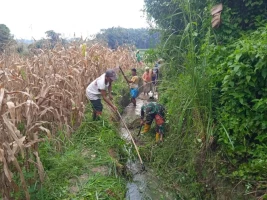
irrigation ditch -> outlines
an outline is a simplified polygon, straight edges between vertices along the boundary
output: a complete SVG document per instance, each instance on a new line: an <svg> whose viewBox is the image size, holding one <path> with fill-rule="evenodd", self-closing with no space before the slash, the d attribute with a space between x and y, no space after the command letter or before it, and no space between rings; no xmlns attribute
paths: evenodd
<svg viewBox="0 0 267 200"><path fill-rule="evenodd" d="M169 191L162 189L162 182L156 175L155 171L151 170L145 163L145 170L143 170L140 162L137 157L130 156L128 161L126 165L127 170L129 171L132 176L132 180L127 182L127 189L126 200L140 200L151 199L156 200L158 199L175 200L175 196ZM137 101L137 105L135 108L131 103L124 109L122 116L123 119L126 123L131 129L131 133L135 139L137 145L143 145L141 139L136 137L139 129L138 125L140 120L140 114L141 106L147 101L138 97ZM120 123L120 131L121 137L129 143L131 142L130 136L125 127L123 123ZM128 151L131 156L131 151L135 151L133 145Z"/></svg>
<svg viewBox="0 0 267 200"><path fill-rule="evenodd" d="M129 144L126 149L128 156L128 160L126 163L126 174L130 174L131 178L125 177L127 180L127 185L126 200L147 200L151 199L156 200L160 199L169 200L176 200L175 195L170 191L163 189L163 182L157 175L155 171L149 167L148 163L144 162L144 169L139 160L134 146L131 140L131 134L138 148L146 143L142 135L137 136L140 128L140 114L142 105L147 102L148 96L144 96L142 93L141 81L139 84L140 89L139 96L136 100L136 107L131 102L130 104L128 92L125 88L122 91L122 95L118 101L120 105L123 110L121 114L122 119L121 119L118 127L120 136L124 140ZM130 133L126 130L129 129Z"/></svg>

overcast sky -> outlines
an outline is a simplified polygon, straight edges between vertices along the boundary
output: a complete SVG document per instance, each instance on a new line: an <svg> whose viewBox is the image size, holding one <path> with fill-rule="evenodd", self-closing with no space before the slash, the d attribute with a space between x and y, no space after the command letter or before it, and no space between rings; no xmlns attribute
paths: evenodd
<svg viewBox="0 0 267 200"><path fill-rule="evenodd" d="M39 40L41 37L45 37L45 31L50 30L54 30L55 32L62 33L64 37L73 37L75 31L76 36L81 36L81 34L85 37L96 33L101 29L119 26L127 28L139 28L148 26L141 10L143 9L144 1L142 0L0 0L1 9L0 14L0 24L4 24L8 26L14 36L19 39L22 38L29 39L32 37Z"/></svg>

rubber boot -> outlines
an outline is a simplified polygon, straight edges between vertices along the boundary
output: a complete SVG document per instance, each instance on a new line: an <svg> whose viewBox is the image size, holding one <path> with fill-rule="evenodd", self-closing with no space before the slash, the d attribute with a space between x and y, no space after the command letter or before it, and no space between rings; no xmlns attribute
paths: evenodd
<svg viewBox="0 0 267 200"><path fill-rule="evenodd" d="M141 133L143 134L148 132L150 129L151 125L147 124L144 124L144 129Z"/></svg>
<svg viewBox="0 0 267 200"><path fill-rule="evenodd" d="M155 139L156 137L156 142L158 142L160 138L160 132L159 134L157 131L156 135Z"/></svg>

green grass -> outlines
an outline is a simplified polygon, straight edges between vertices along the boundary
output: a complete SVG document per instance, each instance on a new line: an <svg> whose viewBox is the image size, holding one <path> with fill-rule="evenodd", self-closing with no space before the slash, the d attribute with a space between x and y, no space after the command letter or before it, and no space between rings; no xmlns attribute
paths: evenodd
<svg viewBox="0 0 267 200"><path fill-rule="evenodd" d="M116 127L108 122L107 120L108 113L104 114L103 119L97 122L91 122L91 113L88 113L80 127L69 140L69 142L64 144L61 151L55 150L53 142L47 141L40 145L40 154L46 173L46 182L40 187L33 185L30 189L32 199L40 200L65 199L123 199L125 196L126 184L125 179L120 177L119 174L123 172L117 166L117 162L124 163L128 157L123 151L125 144L123 140L119 136L116 131ZM112 149L117 157L115 157L108 152Z"/></svg>
<svg viewBox="0 0 267 200"><path fill-rule="evenodd" d="M39 149L39 154L45 170L46 176L45 181L42 185L38 181L29 188L31 199L41 200L72 199L115 199L124 199L126 191L126 179L122 176L125 172L123 165L127 162L128 155L124 148L128 148L124 141L119 136L117 128L118 122L114 121L110 121L112 114L103 101L104 107L103 117L98 122L92 121L91 112L91 106L89 103L84 120L78 129L72 134L71 138L66 138L64 132L60 132L57 137L52 140L41 143ZM122 103L131 97L127 96L128 87L121 76L120 79L113 85L114 99L121 112L123 109ZM24 193L17 193L16 197L21 197Z"/></svg>

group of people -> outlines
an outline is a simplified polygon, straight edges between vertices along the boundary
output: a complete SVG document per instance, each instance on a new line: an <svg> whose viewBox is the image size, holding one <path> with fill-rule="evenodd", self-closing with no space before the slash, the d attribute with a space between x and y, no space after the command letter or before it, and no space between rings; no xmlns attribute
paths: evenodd
<svg viewBox="0 0 267 200"><path fill-rule="evenodd" d="M111 93L113 81L117 80L117 76L115 71L109 68L106 72L89 84L89 85L86 89L86 97L90 100L93 110L93 115L92 113L93 120L97 120L101 116L103 108L101 101L101 96L108 105L110 107L117 113L117 108L113 102L112 103L113 98ZM141 107L141 125L145 127L142 133L145 133L149 131L154 118L156 123L156 142L163 140L163 133L164 133L163 129L165 120L164 107L160 104L156 102L149 102ZM155 66L153 70L149 70L147 67L142 77L144 83L143 88L144 86L144 94L148 94L151 89L151 84L155 85L157 81L158 75L158 66L156 66L159 62L157 62ZM125 79L130 85L131 102L136 106L136 99L139 93L139 87L138 85L139 81L139 77L137 76L137 72L135 68L131 69L132 76L130 80L126 76Z"/></svg>
<svg viewBox="0 0 267 200"><path fill-rule="evenodd" d="M159 75L159 71L160 65L162 61L160 60L158 61L157 61L153 69L149 69L149 67L147 67L145 68L145 72L142 77L143 81L143 89L144 95L148 95L149 92L152 91L152 96L153 98L155 91L156 93L156 86L158 82Z"/></svg>

